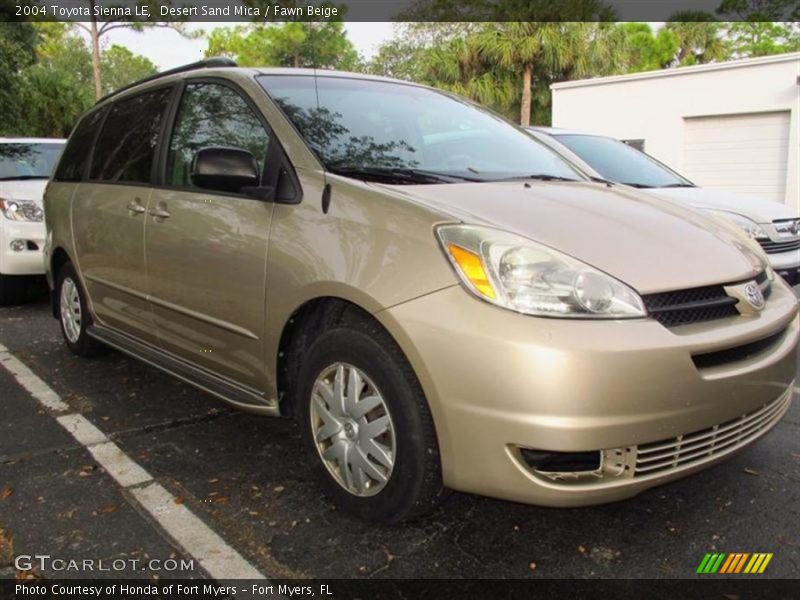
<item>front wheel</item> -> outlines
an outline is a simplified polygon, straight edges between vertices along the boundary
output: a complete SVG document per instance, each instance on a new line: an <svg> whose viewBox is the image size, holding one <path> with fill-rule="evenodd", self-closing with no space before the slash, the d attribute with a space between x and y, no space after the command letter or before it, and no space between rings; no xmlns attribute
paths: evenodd
<svg viewBox="0 0 800 600"><path fill-rule="evenodd" d="M58 272L56 287L58 316L64 340L71 351L75 354L82 357L90 357L102 353L106 348L99 342L88 335L87 329L91 322L91 318L87 308L86 297L74 267L69 263L65 263Z"/></svg>
<svg viewBox="0 0 800 600"><path fill-rule="evenodd" d="M414 373L394 341L376 325L365 324L364 328L336 328L324 333L310 348L301 367L299 396L301 407L298 415L308 451L323 489L344 510L366 520L392 522L410 519L432 510L444 496L437 440L429 408Z"/></svg>

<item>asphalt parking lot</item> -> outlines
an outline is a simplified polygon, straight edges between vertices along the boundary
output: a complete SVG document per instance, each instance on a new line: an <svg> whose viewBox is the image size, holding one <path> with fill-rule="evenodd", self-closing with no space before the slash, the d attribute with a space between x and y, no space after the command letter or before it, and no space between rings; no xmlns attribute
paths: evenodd
<svg viewBox="0 0 800 600"><path fill-rule="evenodd" d="M764 440L720 466L621 503L591 508L562 510L539 508L454 493L435 514L415 523L388 527L365 524L336 511L317 489L301 461L298 436L292 422L239 414L206 394L116 352L91 360L78 359L68 352L46 302L41 299L20 307L0 308L0 344L35 373L67 403L109 437L172 495L176 504L187 507L266 577L365 578L526 578L530 577L673 578L692 577L705 552L769 552L775 555L763 577L800 578L800 405L796 400L783 420ZM65 558L190 558L189 553L178 546L54 419L6 369L0 368L0 575L14 575L14 556L46 553ZM147 569L127 574L139 577L205 577L203 569L156 573ZM45 578L65 576L44 567L35 574Z"/></svg>

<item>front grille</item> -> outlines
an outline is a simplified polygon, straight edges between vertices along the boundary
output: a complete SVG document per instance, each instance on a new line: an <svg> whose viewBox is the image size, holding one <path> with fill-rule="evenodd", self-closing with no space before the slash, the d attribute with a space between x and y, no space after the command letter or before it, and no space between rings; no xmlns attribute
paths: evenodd
<svg viewBox="0 0 800 600"><path fill-rule="evenodd" d="M730 453L747 444L771 427L780 419L790 404L792 395L790 389L776 400L738 418L700 431L657 442L639 445L636 451L634 477L654 474L672 470L681 467L687 467L709 457Z"/></svg>
<svg viewBox="0 0 800 600"><path fill-rule="evenodd" d="M727 295L722 285L715 285L683 290L653 294L642 296L649 315L663 325L669 327L731 317L739 314L735 307L737 300Z"/></svg>
<svg viewBox="0 0 800 600"><path fill-rule="evenodd" d="M740 315L736 307L737 299L727 295L723 285L712 285L697 288L644 295L643 300L649 316L665 326L670 327L720 319ZM771 285L764 271L756 279L766 300L771 293Z"/></svg>
<svg viewBox="0 0 800 600"><path fill-rule="evenodd" d="M770 254L775 254L787 252L800 249L800 237L799 239L777 242L767 239L760 239L758 241L765 253Z"/></svg>

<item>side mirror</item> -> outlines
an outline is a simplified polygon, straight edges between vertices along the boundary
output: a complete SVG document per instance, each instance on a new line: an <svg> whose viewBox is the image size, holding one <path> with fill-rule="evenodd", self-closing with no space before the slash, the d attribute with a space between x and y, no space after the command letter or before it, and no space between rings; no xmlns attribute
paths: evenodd
<svg viewBox="0 0 800 600"><path fill-rule="evenodd" d="M195 155L192 162L191 179L194 185L201 188L226 192L240 193L245 187L256 187L260 185L260 175L256 158L251 152L242 149L229 147L208 147L200 149Z"/></svg>

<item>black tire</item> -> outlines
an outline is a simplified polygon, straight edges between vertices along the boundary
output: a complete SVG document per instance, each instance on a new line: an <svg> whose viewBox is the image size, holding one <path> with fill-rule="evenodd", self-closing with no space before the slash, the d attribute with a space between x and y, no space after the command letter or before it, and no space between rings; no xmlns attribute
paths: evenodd
<svg viewBox="0 0 800 600"><path fill-rule="evenodd" d="M88 335L87 328L93 323L87 307L86 295L79 278L72 264L67 261L59 270L56 280L56 293L57 313L61 330L66 344L72 353L81 357L92 357L105 353L108 348ZM66 330L64 314L61 307L62 299L62 289L68 280L74 285L78 295L81 317L78 337L71 340Z"/></svg>
<svg viewBox="0 0 800 600"><path fill-rule="evenodd" d="M442 480L440 458L436 434L428 405L416 376L396 343L377 323L361 322L353 324L338 325L322 334L311 346L305 355L299 372L297 417L309 458L322 489L343 510L364 520L392 523L416 518L434 509L446 495ZM374 383L383 398L393 423L396 448L393 468L383 488L373 496L358 496L344 488L326 468L315 441L311 423L312 390L318 377L337 362L355 366Z"/></svg>
<svg viewBox="0 0 800 600"><path fill-rule="evenodd" d="M23 276L13 276L0 274L0 306L7 306L20 304L24 302L26 298L27 286L27 277Z"/></svg>

